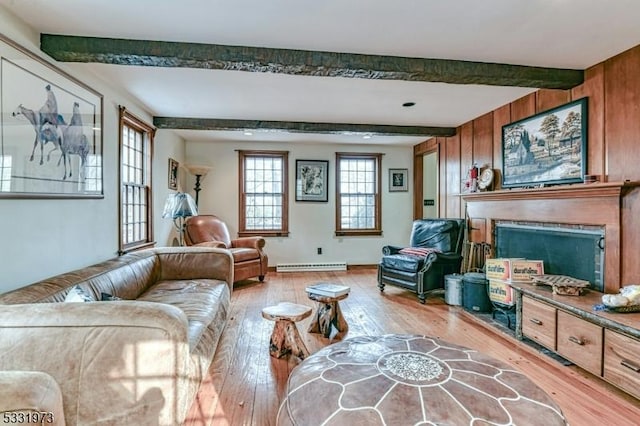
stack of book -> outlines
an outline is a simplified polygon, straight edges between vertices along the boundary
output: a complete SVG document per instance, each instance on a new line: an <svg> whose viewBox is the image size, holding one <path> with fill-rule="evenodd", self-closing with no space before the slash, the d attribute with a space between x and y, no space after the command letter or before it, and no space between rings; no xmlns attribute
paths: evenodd
<svg viewBox="0 0 640 426"><path fill-rule="evenodd" d="M306 287L306 292L310 294L314 294L324 296L333 297L337 297L341 296L350 292L350 287L346 286L328 283L318 283L313 285Z"/></svg>

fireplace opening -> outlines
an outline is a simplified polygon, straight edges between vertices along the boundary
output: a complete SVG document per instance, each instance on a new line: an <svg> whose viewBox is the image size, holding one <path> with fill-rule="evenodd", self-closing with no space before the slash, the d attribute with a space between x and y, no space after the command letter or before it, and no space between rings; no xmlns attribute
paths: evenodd
<svg viewBox="0 0 640 426"><path fill-rule="evenodd" d="M546 274L565 275L589 281L592 289L604 292L604 227L580 225L575 226L528 222L497 222L495 228L495 248L497 257L520 258L526 258L534 260L543 260Z"/></svg>

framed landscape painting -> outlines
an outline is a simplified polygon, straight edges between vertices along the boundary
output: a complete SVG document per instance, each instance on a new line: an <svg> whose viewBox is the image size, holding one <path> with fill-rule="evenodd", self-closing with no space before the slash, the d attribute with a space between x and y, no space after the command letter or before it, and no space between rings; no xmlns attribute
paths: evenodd
<svg viewBox="0 0 640 426"><path fill-rule="evenodd" d="M583 98L507 125L502 127L502 156L503 162L502 179L502 187L528 187L583 182L586 171L587 147L587 98Z"/></svg>
<svg viewBox="0 0 640 426"><path fill-rule="evenodd" d="M93 89L8 39L0 34L0 103L3 113L0 118L0 198L103 198L102 148L102 129L103 97Z"/></svg>

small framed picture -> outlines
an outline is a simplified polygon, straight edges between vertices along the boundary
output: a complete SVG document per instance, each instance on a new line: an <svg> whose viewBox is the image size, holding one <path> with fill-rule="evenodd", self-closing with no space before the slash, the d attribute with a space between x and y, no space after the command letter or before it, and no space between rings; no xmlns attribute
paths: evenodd
<svg viewBox="0 0 640 426"><path fill-rule="evenodd" d="M296 201L328 202L328 161L320 160L296 160Z"/></svg>
<svg viewBox="0 0 640 426"><path fill-rule="evenodd" d="M408 191L408 169L390 168L389 171L389 192L404 192Z"/></svg>
<svg viewBox="0 0 640 426"><path fill-rule="evenodd" d="M168 164L168 188L172 190L177 190L178 186L178 181L179 163L175 160L169 157Z"/></svg>

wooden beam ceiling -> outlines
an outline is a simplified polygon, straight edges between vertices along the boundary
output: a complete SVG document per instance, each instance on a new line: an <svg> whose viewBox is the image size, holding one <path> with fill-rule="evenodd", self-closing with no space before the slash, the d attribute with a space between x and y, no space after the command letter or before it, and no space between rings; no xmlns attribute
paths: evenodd
<svg viewBox="0 0 640 426"><path fill-rule="evenodd" d="M296 122L249 120L193 118L163 117L154 117L153 124L159 129L219 130L234 131L250 130L265 131L282 131L294 133L350 134L357 134L377 136L410 136L443 137L455 135L456 129L452 127L399 126L370 124L326 123Z"/></svg>
<svg viewBox="0 0 640 426"><path fill-rule="evenodd" d="M41 34L41 50L58 61L163 67L178 67L277 73L299 75L434 82L558 89L570 89L584 82L584 70L563 69L441 59L431 59L301 50L175 42L88 37L61 35Z"/></svg>
<svg viewBox="0 0 640 426"><path fill-rule="evenodd" d="M414 81L558 89L569 89L584 82L583 70L548 68L503 64L437 59L431 59L301 50L175 42L103 38L61 35L41 34L41 50L59 62L98 63L158 67L173 67L277 73L295 75ZM334 123L285 122L272 121L163 117L154 117L154 124L159 128L205 130L237 130L252 129L266 131L287 131L291 132L421 136L441 137L455 135L455 128Z"/></svg>

